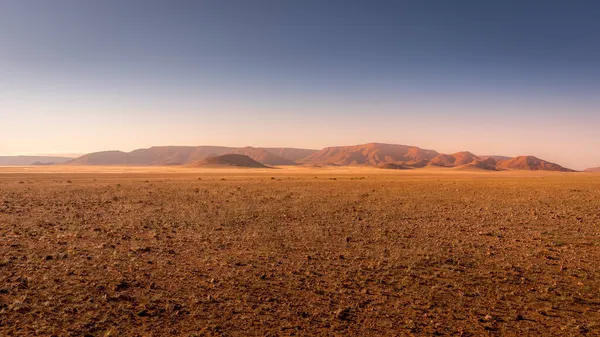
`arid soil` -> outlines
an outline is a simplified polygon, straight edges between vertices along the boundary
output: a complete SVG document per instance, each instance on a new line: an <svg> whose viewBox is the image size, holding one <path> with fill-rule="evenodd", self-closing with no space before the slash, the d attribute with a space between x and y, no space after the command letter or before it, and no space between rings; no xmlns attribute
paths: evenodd
<svg viewBox="0 0 600 337"><path fill-rule="evenodd" d="M600 175L588 173L507 172L405 171L344 169L198 170L171 169L128 170L74 169L61 173L38 169L0 170L0 336L397 336L446 335L469 336L598 336L600 332Z"/></svg>

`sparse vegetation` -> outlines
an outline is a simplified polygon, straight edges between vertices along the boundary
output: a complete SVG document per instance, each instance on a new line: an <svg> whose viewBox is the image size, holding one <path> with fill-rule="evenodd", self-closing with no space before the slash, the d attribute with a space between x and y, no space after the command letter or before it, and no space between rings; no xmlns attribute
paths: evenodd
<svg viewBox="0 0 600 337"><path fill-rule="evenodd" d="M586 174L494 172L490 173L454 171L450 173L353 169L239 170L204 171L200 181L197 171L167 169L145 173L17 173L0 175L0 336L211 335L379 335L595 335L600 327L600 243L600 176ZM62 184L68 177L73 184Z"/></svg>

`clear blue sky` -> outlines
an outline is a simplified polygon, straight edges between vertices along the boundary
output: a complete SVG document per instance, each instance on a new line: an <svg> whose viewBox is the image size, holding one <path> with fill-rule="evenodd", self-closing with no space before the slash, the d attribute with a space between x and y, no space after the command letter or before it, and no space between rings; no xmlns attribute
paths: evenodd
<svg viewBox="0 0 600 337"><path fill-rule="evenodd" d="M594 1L280 1L252 1L52 0L0 0L0 154L83 152L113 149L128 150L155 145L219 145L290 146L316 148L378 141L413 145L445 152L468 150L479 154L534 155L575 168L600 165L600 2Z"/></svg>

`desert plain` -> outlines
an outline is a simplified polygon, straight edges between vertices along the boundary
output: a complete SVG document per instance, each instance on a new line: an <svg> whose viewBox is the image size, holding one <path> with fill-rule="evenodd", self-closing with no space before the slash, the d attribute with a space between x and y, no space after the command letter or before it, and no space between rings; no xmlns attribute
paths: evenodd
<svg viewBox="0 0 600 337"><path fill-rule="evenodd" d="M48 167L0 167L0 335L5 336L536 336L600 336L600 174L520 171L486 172L445 169L393 170L354 167L253 169L194 169L175 167Z"/></svg>

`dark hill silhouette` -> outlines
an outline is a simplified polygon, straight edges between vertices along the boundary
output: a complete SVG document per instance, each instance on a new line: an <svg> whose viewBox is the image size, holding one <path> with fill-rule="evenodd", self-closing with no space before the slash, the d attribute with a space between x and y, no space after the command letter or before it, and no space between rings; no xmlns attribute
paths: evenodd
<svg viewBox="0 0 600 337"><path fill-rule="evenodd" d="M261 148L247 147L238 149L234 150L233 149L232 153L245 155L255 160L260 163L273 166L284 165L298 165L295 161L283 158L280 156L268 151L268 150Z"/></svg>
<svg viewBox="0 0 600 337"><path fill-rule="evenodd" d="M260 168L269 168L259 162L254 160L248 156L239 154L226 154L219 156L213 157L209 157L202 160L196 161L186 165L186 167L194 167L198 168L205 167L209 168L228 167Z"/></svg>

